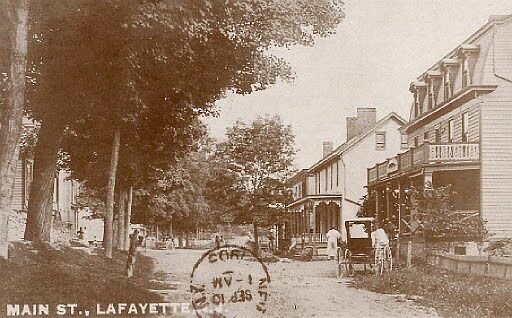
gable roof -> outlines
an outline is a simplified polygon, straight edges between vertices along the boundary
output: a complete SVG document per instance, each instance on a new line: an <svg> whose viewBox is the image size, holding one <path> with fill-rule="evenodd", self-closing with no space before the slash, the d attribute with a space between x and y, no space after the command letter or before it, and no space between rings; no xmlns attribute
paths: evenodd
<svg viewBox="0 0 512 318"><path fill-rule="evenodd" d="M287 184L288 183L291 185L296 182L303 178L307 175L308 169L302 169L296 173L290 178L287 180Z"/></svg>
<svg viewBox="0 0 512 318"><path fill-rule="evenodd" d="M407 121L395 112L391 112L386 116L381 119L377 122L369 129L355 136L349 140L339 146L329 154L320 160L308 169L309 172L321 166L325 163L342 154L363 139L368 135L373 132L380 127L389 120L393 119L397 121L402 125L406 125Z"/></svg>

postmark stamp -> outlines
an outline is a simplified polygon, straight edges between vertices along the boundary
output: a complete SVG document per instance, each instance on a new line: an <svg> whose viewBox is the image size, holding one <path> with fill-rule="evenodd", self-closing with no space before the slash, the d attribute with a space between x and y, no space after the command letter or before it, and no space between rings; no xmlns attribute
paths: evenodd
<svg viewBox="0 0 512 318"><path fill-rule="evenodd" d="M208 251L197 261L193 268L190 279L190 291L192 295L192 305L198 317L235 317L262 316L267 310L267 304L269 297L269 289L270 277L266 265L250 250L246 247L228 244Z"/></svg>

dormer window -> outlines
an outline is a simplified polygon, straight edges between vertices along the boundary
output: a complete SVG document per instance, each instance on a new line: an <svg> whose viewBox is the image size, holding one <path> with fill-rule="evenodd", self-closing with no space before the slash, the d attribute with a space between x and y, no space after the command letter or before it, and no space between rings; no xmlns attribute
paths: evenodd
<svg viewBox="0 0 512 318"><path fill-rule="evenodd" d="M451 72L450 67L446 67L445 69L444 76L444 94L445 100L448 100L452 95L451 82L450 78Z"/></svg>
<svg viewBox="0 0 512 318"><path fill-rule="evenodd" d="M439 80L442 76L441 72L437 71L427 71L426 75L425 76L425 81L427 84L427 105L428 109L434 108L436 105L438 92L440 88L439 85Z"/></svg>
<svg viewBox="0 0 512 318"><path fill-rule="evenodd" d="M423 82L414 82L410 84L409 91L413 93L413 104L414 109L413 113L414 117L415 118L419 117L424 111L423 110L424 101L426 96L426 84Z"/></svg>
<svg viewBox="0 0 512 318"><path fill-rule="evenodd" d="M449 100L453 95L454 91L454 85L456 73L456 68L458 65L458 61L454 59L444 59L441 63L442 68L443 84L443 93L445 101Z"/></svg>
<svg viewBox="0 0 512 318"><path fill-rule="evenodd" d="M471 84L471 78L469 70L469 53L465 52L462 59L462 88L464 88Z"/></svg>
<svg viewBox="0 0 512 318"><path fill-rule="evenodd" d="M479 48L478 46L469 44L464 44L460 46L458 54L461 61L462 89L472 84L472 70L476 61L476 56L478 52Z"/></svg>

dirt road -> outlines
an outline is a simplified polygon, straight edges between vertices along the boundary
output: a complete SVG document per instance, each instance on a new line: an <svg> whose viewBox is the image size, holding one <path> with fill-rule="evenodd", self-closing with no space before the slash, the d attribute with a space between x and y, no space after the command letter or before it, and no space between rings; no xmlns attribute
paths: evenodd
<svg viewBox="0 0 512 318"><path fill-rule="evenodd" d="M270 295L268 306L268 311L259 317L353 317L438 317L433 310L421 307L409 302L397 302L393 296L374 293L362 290L358 290L348 287L347 280L338 280L335 276L333 263L329 261L302 262L294 261L267 264L271 280L269 289ZM153 251L148 250L147 255L155 259L160 281L164 281L172 286L171 290L159 291L164 295L167 302L175 302L190 301L189 284L190 274L195 263L205 251L184 250L162 251ZM239 317L248 317L241 313Z"/></svg>

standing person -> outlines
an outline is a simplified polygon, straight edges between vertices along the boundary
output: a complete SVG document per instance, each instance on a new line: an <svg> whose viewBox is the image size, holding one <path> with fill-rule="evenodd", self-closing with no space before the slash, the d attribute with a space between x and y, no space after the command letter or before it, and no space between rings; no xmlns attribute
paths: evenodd
<svg viewBox="0 0 512 318"><path fill-rule="evenodd" d="M275 247L275 229L273 228L271 228L268 236L269 242L269 249L270 251L274 251Z"/></svg>
<svg viewBox="0 0 512 318"><path fill-rule="evenodd" d="M379 223L375 223L375 229L371 234L372 244L373 248L383 248L389 245L389 240L387 235L383 228L381 227Z"/></svg>
<svg viewBox="0 0 512 318"><path fill-rule="evenodd" d="M216 234L215 237L215 247L218 248L220 247L220 238L218 234Z"/></svg>
<svg viewBox="0 0 512 318"><path fill-rule="evenodd" d="M127 261L126 268L126 273L127 277L132 277L134 269L137 256L137 247L141 245L144 240L144 236L139 236L139 232L136 228L130 236L130 242Z"/></svg>
<svg viewBox="0 0 512 318"><path fill-rule="evenodd" d="M83 229L81 226L77 232L78 239L81 240L83 239Z"/></svg>
<svg viewBox="0 0 512 318"><path fill-rule="evenodd" d="M384 222L383 230L386 232L387 236L389 239L393 239L395 237L397 228L395 224L391 222L387 217Z"/></svg>
<svg viewBox="0 0 512 318"><path fill-rule="evenodd" d="M329 257L329 259L335 259L337 254L338 241L341 237L341 233L333 227L332 229L328 231L326 235L327 239L327 254Z"/></svg>

